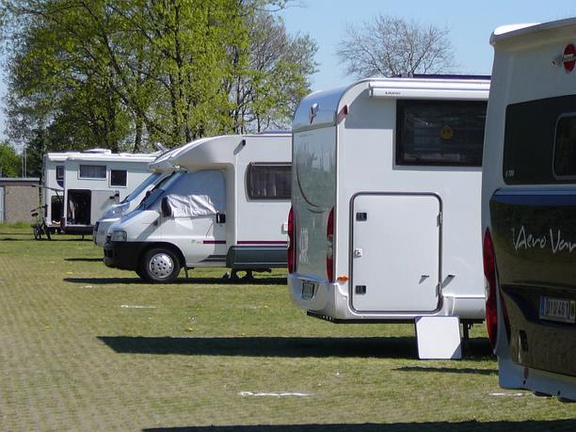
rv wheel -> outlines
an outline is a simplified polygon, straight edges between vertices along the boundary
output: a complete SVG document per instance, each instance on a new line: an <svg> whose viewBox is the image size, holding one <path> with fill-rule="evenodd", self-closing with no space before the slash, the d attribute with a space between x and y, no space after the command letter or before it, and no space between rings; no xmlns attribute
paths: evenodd
<svg viewBox="0 0 576 432"><path fill-rule="evenodd" d="M167 249L157 248L148 251L144 256L140 270L138 273L142 278L150 282L171 282L175 280L180 272L180 263L175 253Z"/></svg>

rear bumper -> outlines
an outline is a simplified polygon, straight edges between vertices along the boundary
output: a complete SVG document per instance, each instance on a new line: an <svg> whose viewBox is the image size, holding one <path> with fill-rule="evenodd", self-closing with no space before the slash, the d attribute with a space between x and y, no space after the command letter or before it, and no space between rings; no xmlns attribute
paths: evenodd
<svg viewBox="0 0 576 432"><path fill-rule="evenodd" d="M138 268L139 260L142 250L146 247L147 243L141 242L107 242L104 246L104 262L106 266L124 270L132 270L134 271Z"/></svg>

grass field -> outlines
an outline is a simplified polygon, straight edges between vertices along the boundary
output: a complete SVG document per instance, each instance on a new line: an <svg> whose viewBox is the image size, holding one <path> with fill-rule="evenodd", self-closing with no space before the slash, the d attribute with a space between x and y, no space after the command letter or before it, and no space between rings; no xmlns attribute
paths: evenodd
<svg viewBox="0 0 576 432"><path fill-rule="evenodd" d="M90 241L73 236L56 235L52 241L33 241L31 229L0 227L0 431L275 431L450 431L551 431L576 430L575 404L564 404L552 398L539 398L527 392L499 389L496 362L490 353L483 326L474 326L462 361L418 361L413 325L336 325L307 317L289 302L285 272L260 275L251 283L233 283L221 278L225 270L190 271L190 277L169 285L144 284L132 273L106 268L101 261L101 250Z"/></svg>

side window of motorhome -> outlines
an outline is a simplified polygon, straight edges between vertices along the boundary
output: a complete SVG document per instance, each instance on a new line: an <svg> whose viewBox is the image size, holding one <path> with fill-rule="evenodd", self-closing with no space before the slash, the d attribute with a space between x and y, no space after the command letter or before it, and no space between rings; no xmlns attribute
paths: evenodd
<svg viewBox="0 0 576 432"><path fill-rule="evenodd" d="M64 185L64 165L59 165L57 166L56 167L56 179L59 186L63 187Z"/></svg>
<svg viewBox="0 0 576 432"><path fill-rule="evenodd" d="M127 171L125 170L111 170L110 183L111 186L124 186L124 188L127 184Z"/></svg>
<svg viewBox="0 0 576 432"><path fill-rule="evenodd" d="M537 184L572 183L576 182L576 114L573 110L576 97L572 96L562 96L507 105L506 111L503 168L503 176L506 184Z"/></svg>
<svg viewBox="0 0 576 432"><path fill-rule="evenodd" d="M281 164L253 163L249 165L247 172L247 190L249 199L260 200L286 200L291 198L291 164Z"/></svg>
<svg viewBox="0 0 576 432"><path fill-rule="evenodd" d="M487 103L483 101L449 101L427 100L398 100L397 108L396 165L472 166L479 167L482 162L482 154Z"/></svg>
<svg viewBox="0 0 576 432"><path fill-rule="evenodd" d="M554 173L556 177L563 178L569 178L576 179L576 113L564 114L559 119L556 128L555 150L554 159Z"/></svg>
<svg viewBox="0 0 576 432"><path fill-rule="evenodd" d="M106 179L106 165L83 165L81 164L79 168L79 178L84 179Z"/></svg>

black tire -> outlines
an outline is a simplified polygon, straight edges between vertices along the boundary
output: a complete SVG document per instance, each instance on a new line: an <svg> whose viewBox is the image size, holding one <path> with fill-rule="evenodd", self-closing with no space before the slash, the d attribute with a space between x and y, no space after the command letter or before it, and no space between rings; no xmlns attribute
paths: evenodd
<svg viewBox="0 0 576 432"><path fill-rule="evenodd" d="M49 240L53 239L51 237L50 229L45 225L44 226L44 231L48 240Z"/></svg>
<svg viewBox="0 0 576 432"><path fill-rule="evenodd" d="M42 231L40 227L39 226L35 226L33 229L34 238L37 240L40 240L42 235Z"/></svg>
<svg viewBox="0 0 576 432"><path fill-rule="evenodd" d="M160 283L166 283L173 282L179 275L181 268L180 262L177 255L169 249L159 248L154 248L145 253L141 262L139 270L137 274L145 280L149 282Z"/></svg>

